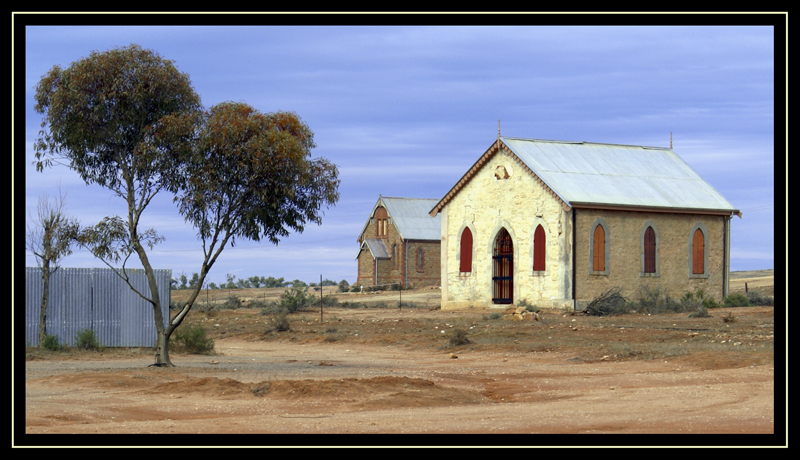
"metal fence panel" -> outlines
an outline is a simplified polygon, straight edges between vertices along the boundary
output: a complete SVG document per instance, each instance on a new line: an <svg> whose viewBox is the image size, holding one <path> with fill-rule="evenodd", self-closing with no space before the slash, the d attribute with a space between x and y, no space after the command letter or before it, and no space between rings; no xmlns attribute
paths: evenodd
<svg viewBox="0 0 800 460"><path fill-rule="evenodd" d="M136 293L110 268L62 268L52 274L50 280L46 327L47 334L57 336L61 344L75 346L75 336L80 330L90 329L94 331L101 346L114 347L150 347L156 344L156 330L152 305ZM43 285L40 267L26 267L26 282L25 335L26 343L32 346L38 346L38 325ZM165 327L169 319L171 269L155 270L154 269ZM126 269L132 285L148 298L151 292L143 269Z"/></svg>

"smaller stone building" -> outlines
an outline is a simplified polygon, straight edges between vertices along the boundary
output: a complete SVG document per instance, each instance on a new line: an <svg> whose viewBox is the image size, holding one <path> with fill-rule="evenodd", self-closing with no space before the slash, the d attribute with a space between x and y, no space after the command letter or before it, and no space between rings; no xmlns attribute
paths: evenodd
<svg viewBox="0 0 800 460"><path fill-rule="evenodd" d="M430 217L429 212L439 200L435 199L405 198L384 197L380 196L373 208L358 238L359 250L357 257L358 271L357 286L375 286L399 283L405 287L418 287L436 285L440 284L441 274L440 260L441 254L441 220L439 216Z"/></svg>

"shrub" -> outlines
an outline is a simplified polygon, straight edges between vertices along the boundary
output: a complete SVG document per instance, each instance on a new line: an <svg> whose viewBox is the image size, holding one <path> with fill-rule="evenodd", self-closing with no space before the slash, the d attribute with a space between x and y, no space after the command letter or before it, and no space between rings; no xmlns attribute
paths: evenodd
<svg viewBox="0 0 800 460"><path fill-rule="evenodd" d="M751 290L746 293L747 299L751 305L766 306L774 306L774 298L768 296L762 295L759 291L755 290Z"/></svg>
<svg viewBox="0 0 800 460"><path fill-rule="evenodd" d="M667 291L663 288L659 286L655 288L651 288L648 286L643 286L637 292L638 298L636 304L636 311L639 313L660 314L667 313L679 313L687 311L687 307L681 302L676 301L670 297Z"/></svg>
<svg viewBox="0 0 800 460"><path fill-rule="evenodd" d="M268 319L267 328L264 333L267 334L274 332L291 331L290 324L288 318L288 313L286 310L282 310L271 314Z"/></svg>
<svg viewBox="0 0 800 460"><path fill-rule="evenodd" d="M320 298L316 296L310 299L307 303L310 307L319 307L321 302L324 307L334 307L338 305L338 299L331 295L323 296L320 303Z"/></svg>
<svg viewBox="0 0 800 460"><path fill-rule="evenodd" d="M60 343L56 335L49 335L45 334L44 341L39 345L43 348L52 351L57 351L63 349L64 345Z"/></svg>
<svg viewBox="0 0 800 460"><path fill-rule="evenodd" d="M708 313L707 308L700 306L693 312L688 315L690 318L701 317L705 318L710 316Z"/></svg>
<svg viewBox="0 0 800 460"><path fill-rule="evenodd" d="M745 295L740 293L735 293L737 294L732 294L725 297L723 304L726 307L743 307L750 306L750 303L748 299Z"/></svg>
<svg viewBox="0 0 800 460"><path fill-rule="evenodd" d="M184 328L178 328L175 332L175 342L189 353L196 354L207 354L213 351L214 347L214 340L207 337L205 329L201 325L196 325L188 329Z"/></svg>
<svg viewBox="0 0 800 460"><path fill-rule="evenodd" d="M534 304L528 303L527 299L523 299L518 302L518 307L523 307L527 310L526 311L538 313L542 310Z"/></svg>
<svg viewBox="0 0 800 460"><path fill-rule="evenodd" d="M708 309L718 308L720 305L712 298L708 296L703 289L697 289L694 293L686 292L680 301L683 307L684 311L691 311L689 317L709 317Z"/></svg>
<svg viewBox="0 0 800 460"><path fill-rule="evenodd" d="M621 288L617 287L608 290L592 300L586 308L585 313L592 316L598 316L619 315L629 313L631 309L628 299L620 294Z"/></svg>
<svg viewBox="0 0 800 460"><path fill-rule="evenodd" d="M95 333L92 329L86 329L79 331L76 335L76 347L85 349L94 350L99 350L100 348L98 339Z"/></svg>
<svg viewBox="0 0 800 460"><path fill-rule="evenodd" d="M448 340L448 344L452 347L464 345L472 343L467 337L467 334L465 330L460 328L455 328L451 333Z"/></svg>
<svg viewBox="0 0 800 460"><path fill-rule="evenodd" d="M295 287L293 286L282 293L278 306L284 309L291 314L305 308L312 300L307 296L308 289L307 287Z"/></svg>
<svg viewBox="0 0 800 460"><path fill-rule="evenodd" d="M232 309L236 309L241 307L242 305L241 301L237 296L233 295L229 295L226 300L224 304L223 303L222 308Z"/></svg>

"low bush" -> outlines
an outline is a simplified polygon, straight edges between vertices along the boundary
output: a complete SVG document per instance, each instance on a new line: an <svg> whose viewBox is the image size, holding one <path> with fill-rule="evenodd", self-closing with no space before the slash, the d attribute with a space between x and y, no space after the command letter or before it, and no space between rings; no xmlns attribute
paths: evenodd
<svg viewBox="0 0 800 460"><path fill-rule="evenodd" d="M207 337L205 329L198 324L188 328L184 327L179 327L175 332L174 341L179 348L183 348L187 352L193 354L210 354L214 349L215 344L213 339Z"/></svg>
<svg viewBox="0 0 800 460"><path fill-rule="evenodd" d="M60 343L56 335L51 335L45 334L45 337L43 341L40 345L43 348L52 351L57 351L63 349L64 345Z"/></svg>
<svg viewBox="0 0 800 460"><path fill-rule="evenodd" d="M448 338L448 345L452 347L465 345L472 343L469 339L465 330L460 328L454 328Z"/></svg>
<svg viewBox="0 0 800 460"><path fill-rule="evenodd" d="M746 293L747 299L751 305L764 306L774 306L774 298L769 296L763 295L757 290L751 290Z"/></svg>
<svg viewBox="0 0 800 460"><path fill-rule="evenodd" d="M273 332L291 331L290 323L288 319L288 313L285 309L277 312L270 314L267 323L267 327L264 334L269 334Z"/></svg>
<svg viewBox="0 0 800 460"><path fill-rule="evenodd" d="M542 310L534 304L531 304L527 299L523 299L518 302L518 306L521 307L525 307L526 311L538 313Z"/></svg>
<svg viewBox="0 0 800 460"><path fill-rule="evenodd" d="M236 309L241 308L242 304L241 300L237 296L233 295L229 295L226 300L224 304L222 304L221 308L232 309Z"/></svg>
<svg viewBox="0 0 800 460"><path fill-rule="evenodd" d="M689 318L701 317L703 318L710 317L710 316L706 307L701 306L687 316L691 317Z"/></svg>
<svg viewBox="0 0 800 460"><path fill-rule="evenodd" d="M293 313L299 311L307 306L314 300L308 297L308 287L291 287L285 291L281 296L278 306L290 313Z"/></svg>
<svg viewBox="0 0 800 460"><path fill-rule="evenodd" d="M99 341L95 333L92 329L86 329L79 331L76 335L76 348L80 348L90 350L99 350L100 348Z"/></svg>
<svg viewBox="0 0 800 460"><path fill-rule="evenodd" d="M646 285L640 288L637 292L636 310L638 313L649 314L681 313L692 309L682 303L671 298L665 288L659 286L652 288Z"/></svg>
<svg viewBox="0 0 800 460"><path fill-rule="evenodd" d="M748 299L745 295L740 293L735 293L737 294L732 294L725 297L723 301L723 305L728 308L733 307L743 307L750 306L750 303Z"/></svg>

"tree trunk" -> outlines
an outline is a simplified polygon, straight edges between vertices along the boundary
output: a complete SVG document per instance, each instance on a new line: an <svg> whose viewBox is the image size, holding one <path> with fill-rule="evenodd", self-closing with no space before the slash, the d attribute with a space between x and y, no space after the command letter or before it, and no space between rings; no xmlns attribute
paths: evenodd
<svg viewBox="0 0 800 460"><path fill-rule="evenodd" d="M163 326L158 333L157 344L155 351L155 363L151 366L157 366L174 367L169 357L168 344L169 346L169 338L173 329L173 328L164 329Z"/></svg>
<svg viewBox="0 0 800 460"><path fill-rule="evenodd" d="M40 308L38 338L39 337L38 347L43 349L46 335L46 313L49 296L49 277L50 279L49 261L43 259L42 264L42 275L43 283L42 300Z"/></svg>

